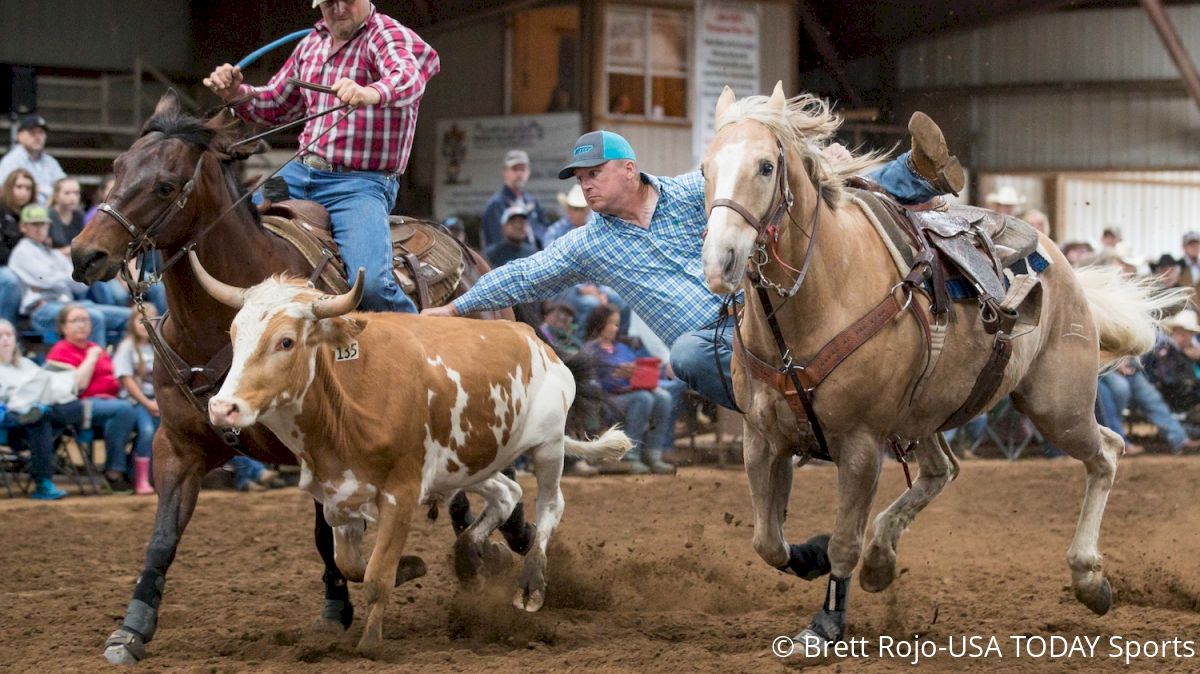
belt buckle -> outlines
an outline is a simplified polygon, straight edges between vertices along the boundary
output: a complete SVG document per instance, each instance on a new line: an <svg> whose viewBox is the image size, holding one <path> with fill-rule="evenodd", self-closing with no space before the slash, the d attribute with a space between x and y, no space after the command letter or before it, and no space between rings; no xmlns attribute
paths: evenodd
<svg viewBox="0 0 1200 674"><path fill-rule="evenodd" d="M312 153L304 155L303 162L308 166L315 169L328 172L331 168L328 162L322 157Z"/></svg>

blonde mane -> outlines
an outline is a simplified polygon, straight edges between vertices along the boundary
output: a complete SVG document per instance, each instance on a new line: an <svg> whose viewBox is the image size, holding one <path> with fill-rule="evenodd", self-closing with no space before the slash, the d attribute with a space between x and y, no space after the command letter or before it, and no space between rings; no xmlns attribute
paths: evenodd
<svg viewBox="0 0 1200 674"><path fill-rule="evenodd" d="M716 120L716 131L729 124L742 121L753 121L761 124L773 131L785 146L796 151L800 156L806 171L828 207L837 209L843 201L845 179L854 175L863 174L876 167L882 162L885 152L851 153L851 159L832 161L822 154L822 150L832 142L832 138L843 122L832 110L828 102L816 96L802 94L789 100L782 110L768 104L769 97L760 95L748 96L732 103L721 118Z"/></svg>

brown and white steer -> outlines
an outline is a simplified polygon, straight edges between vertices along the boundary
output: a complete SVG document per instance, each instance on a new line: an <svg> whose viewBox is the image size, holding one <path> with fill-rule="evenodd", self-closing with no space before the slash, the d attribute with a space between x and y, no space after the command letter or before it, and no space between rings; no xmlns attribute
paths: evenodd
<svg viewBox="0 0 1200 674"><path fill-rule="evenodd" d="M457 553L466 544L471 576L482 566L482 545L522 498L521 486L499 472L521 454L530 453L538 485L535 539L520 574L514 605L528 611L538 611L544 600L547 543L564 509L560 483L564 451L586 458L620 458L631 444L627 436L615 427L588 443L565 436L566 414L577 392L573 372L523 323L461 319L432 319L397 313L351 313L362 295L362 271L350 293L338 296L323 295L299 282L274 277L244 291L211 278L192 252L190 262L203 287L218 300L240 310L232 323L233 361L228 377L208 405L212 423L241 429L260 421L297 455L302 471L300 486L323 504L326 519L335 529L336 564L350 580L362 580L369 615L359 648L380 642L382 621L415 507L440 502L462 489L486 500L484 512L459 538ZM360 545L367 521L378 522L378 538L365 569Z"/></svg>

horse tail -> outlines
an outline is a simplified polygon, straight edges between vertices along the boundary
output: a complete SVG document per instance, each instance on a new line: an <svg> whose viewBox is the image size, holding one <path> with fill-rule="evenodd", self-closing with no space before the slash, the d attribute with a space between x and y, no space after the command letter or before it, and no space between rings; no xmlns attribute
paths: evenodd
<svg viewBox="0 0 1200 674"><path fill-rule="evenodd" d="M1191 288L1178 288L1164 289L1152 278L1134 279L1126 277L1117 266L1086 266L1074 272L1087 300L1100 341L1099 367L1104 368L1123 357L1141 355L1153 347L1161 320L1188 301L1193 293Z"/></svg>

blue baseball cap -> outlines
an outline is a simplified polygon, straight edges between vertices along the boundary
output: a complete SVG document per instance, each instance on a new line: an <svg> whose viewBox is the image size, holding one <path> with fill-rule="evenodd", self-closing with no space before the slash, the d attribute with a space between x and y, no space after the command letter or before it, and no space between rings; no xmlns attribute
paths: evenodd
<svg viewBox="0 0 1200 674"><path fill-rule="evenodd" d="M582 135L576 142L572 152L571 161L559 171L558 177L564 180L573 177L575 168L587 168L597 166L611 160L629 160L636 161L636 156L629 142L620 135L609 131L593 131Z"/></svg>

